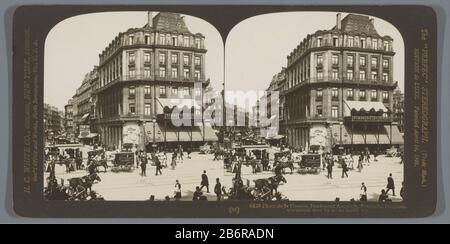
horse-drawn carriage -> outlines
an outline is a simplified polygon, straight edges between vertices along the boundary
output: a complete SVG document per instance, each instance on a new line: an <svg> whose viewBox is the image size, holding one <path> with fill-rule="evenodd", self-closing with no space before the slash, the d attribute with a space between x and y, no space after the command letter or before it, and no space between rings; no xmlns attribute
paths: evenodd
<svg viewBox="0 0 450 244"><path fill-rule="evenodd" d="M402 155L403 151L403 149L401 148L397 148L393 146L393 147L390 148L386 150L386 156L389 157L400 157Z"/></svg>
<svg viewBox="0 0 450 244"><path fill-rule="evenodd" d="M115 154L115 158L114 158L112 171L115 172L130 172L134 166L134 160L135 154L132 152L119 152Z"/></svg>
<svg viewBox="0 0 450 244"><path fill-rule="evenodd" d="M233 186L230 190L230 194L227 194L229 200L239 200L262 201L287 200L278 190L279 186L287 183L286 179L282 175L278 175L267 178L263 178L254 180L252 185L248 179L245 185L242 179L235 180L237 179L233 179Z"/></svg>
<svg viewBox="0 0 450 244"><path fill-rule="evenodd" d="M205 145L200 146L200 154L210 154L212 151L212 149L210 145L209 144L205 144Z"/></svg>
<svg viewBox="0 0 450 244"><path fill-rule="evenodd" d="M99 167L104 169L104 172L106 172L108 168L108 160L107 160L105 151L102 149L96 149L98 150L93 150L88 152L88 161L87 166L88 164L88 169L94 167L97 171Z"/></svg>
<svg viewBox="0 0 450 244"><path fill-rule="evenodd" d="M320 173L321 169L321 155L319 154L306 154L302 155L301 160L299 164L299 168L298 172L302 174L312 173L316 174Z"/></svg>

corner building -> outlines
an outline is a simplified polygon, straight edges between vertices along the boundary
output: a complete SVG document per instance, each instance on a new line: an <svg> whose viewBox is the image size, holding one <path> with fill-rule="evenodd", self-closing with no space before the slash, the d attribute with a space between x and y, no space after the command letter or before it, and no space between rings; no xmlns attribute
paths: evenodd
<svg viewBox="0 0 450 244"><path fill-rule="evenodd" d="M205 55L207 51L204 45L204 36L199 33L191 33L184 20L180 14L159 12L154 18L149 11L147 24L141 28L133 28L118 34L99 56L99 82L94 92L96 99L96 119L102 144L111 147L121 148L126 145L141 148L161 146L170 147L180 144L196 144L217 140L213 131L209 126L176 127L170 124L170 111L175 106L202 107L202 104L194 104L194 97L199 92L194 90L194 84L199 83L203 89L210 83L205 77Z"/></svg>
<svg viewBox="0 0 450 244"><path fill-rule="evenodd" d="M282 94L285 100L285 118L282 126L289 145L295 148L307 148L311 146L320 146L328 150L362 150L366 148L378 150L397 144L403 144L403 139L399 132L397 127L392 125L393 92L397 85L393 78L394 60L393 39L389 36L381 36L374 27L374 20L362 15L348 14L344 19L339 12L336 16L336 26L329 30L320 30L306 37L287 57L286 80Z"/></svg>

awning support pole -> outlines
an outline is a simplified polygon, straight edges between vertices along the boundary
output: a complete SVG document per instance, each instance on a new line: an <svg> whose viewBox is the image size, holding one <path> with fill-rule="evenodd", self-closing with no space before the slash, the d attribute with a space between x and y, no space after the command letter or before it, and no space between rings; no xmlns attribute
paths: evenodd
<svg viewBox="0 0 450 244"><path fill-rule="evenodd" d="M354 129L354 125L352 121L351 123L351 131L352 129L351 134L351 149L353 152L353 139Z"/></svg>
<svg viewBox="0 0 450 244"><path fill-rule="evenodd" d="M367 124L364 124L365 131L364 132L364 144L366 148L367 146L367 138L366 140L367 136Z"/></svg>
<svg viewBox="0 0 450 244"><path fill-rule="evenodd" d="M377 150L379 153L380 149L380 145L379 141L380 135L380 125L381 124L377 123Z"/></svg>
<svg viewBox="0 0 450 244"><path fill-rule="evenodd" d="M392 135L393 137L392 132L392 121L390 124L390 145L392 145Z"/></svg>

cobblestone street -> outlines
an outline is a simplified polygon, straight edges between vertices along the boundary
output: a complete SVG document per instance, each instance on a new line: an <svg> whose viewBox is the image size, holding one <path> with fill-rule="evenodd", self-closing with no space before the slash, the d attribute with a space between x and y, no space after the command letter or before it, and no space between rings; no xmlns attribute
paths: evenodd
<svg viewBox="0 0 450 244"><path fill-rule="evenodd" d="M234 174L227 172L223 166L223 161L213 161L213 155L201 155L193 152L192 159L185 159L183 163L179 163L174 171L169 167L162 170L163 174L155 177L155 167L149 165L147 169L147 177L140 177L140 169L135 169L131 172L124 172L116 173L109 171L105 173L100 172L101 182L94 185L93 189L100 194L107 200L121 201L148 200L152 194L156 200L162 200L167 196L173 197L175 180L179 180L182 186L182 200L191 200L196 186L200 185L202 172L206 169L211 189L209 195L204 187L204 194L211 200L216 200L213 191L216 178L220 178L222 185L229 189L231 185ZM398 158L390 158L383 156L379 156L377 161L365 166L361 173L356 170L349 171L349 178L341 178L341 169L335 166L333 179L326 179L326 170L316 175L312 174L300 174L296 172L292 174L285 174L288 183L279 187L279 191L283 193L289 200L304 200L333 201L338 197L343 201L348 201L353 198L359 200L360 188L362 181L367 185L369 201L377 201L380 191L386 187L388 174L392 172L396 185L397 197L390 196L393 201L400 201L399 192L403 178L403 166ZM265 178L272 176L274 172L263 172L255 175L251 173L251 167L242 166L242 176L244 183L248 179L252 185L254 179ZM68 180L70 178L86 175L86 171L79 171L66 174L65 167L56 165L56 178Z"/></svg>

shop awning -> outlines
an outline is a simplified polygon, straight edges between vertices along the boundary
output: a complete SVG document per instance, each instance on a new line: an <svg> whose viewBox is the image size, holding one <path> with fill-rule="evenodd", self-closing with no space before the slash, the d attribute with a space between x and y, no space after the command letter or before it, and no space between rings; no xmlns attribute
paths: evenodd
<svg viewBox="0 0 450 244"><path fill-rule="evenodd" d="M286 137L283 135L273 135L275 136L271 136L265 139L272 140L280 140Z"/></svg>
<svg viewBox="0 0 450 244"><path fill-rule="evenodd" d="M218 138L214 129L209 125L205 125L204 128L204 135L205 141L214 142L218 141ZM202 131L203 134L203 128L200 128Z"/></svg>
<svg viewBox="0 0 450 244"><path fill-rule="evenodd" d="M384 105L382 102L376 101L378 102L366 101L344 101L345 104L344 109L344 117L351 116L351 112L352 110L359 111L363 111L367 112L372 110L376 111L380 111L387 112L388 110Z"/></svg>
<svg viewBox="0 0 450 244"><path fill-rule="evenodd" d="M183 128L181 129L180 129L178 133L179 133L179 140L183 142L190 141L191 141L192 137L191 139L191 131L190 133L189 128Z"/></svg>
<svg viewBox="0 0 450 244"><path fill-rule="evenodd" d="M379 131L375 129L368 130L366 131L362 129L355 129L353 132L350 127L342 125L342 144L345 145L353 144L391 144L391 137L392 139L392 144L404 144L403 136L400 132L397 126L392 125L392 134L391 131L391 126L387 125L382 127L381 126ZM341 125L332 125L332 133L334 144L336 145L340 144L340 131ZM353 140L351 139L353 135Z"/></svg>
<svg viewBox="0 0 450 244"><path fill-rule="evenodd" d="M81 119L83 122L87 120L89 118L90 114L88 113L87 113L83 115Z"/></svg>
<svg viewBox="0 0 450 244"><path fill-rule="evenodd" d="M99 135L96 133L88 133L84 134L85 133L81 134L77 137L80 139L91 139L96 137Z"/></svg>
<svg viewBox="0 0 450 244"><path fill-rule="evenodd" d="M146 143L161 142L188 142L192 141L194 142L203 141L203 126L183 127L170 127L164 128L164 125L156 123L148 122L144 124L144 129L146 136ZM218 141L215 131L209 125L205 125L205 141ZM155 131L155 137L153 137L153 131Z"/></svg>
<svg viewBox="0 0 450 244"><path fill-rule="evenodd" d="M164 114L164 108L168 107L166 108L172 109L175 107L181 109L185 107L190 108L200 109L203 107L197 103L194 99L182 99L162 98L158 98L160 99L156 99L159 105L156 109L156 113L159 114Z"/></svg>

